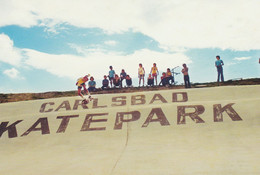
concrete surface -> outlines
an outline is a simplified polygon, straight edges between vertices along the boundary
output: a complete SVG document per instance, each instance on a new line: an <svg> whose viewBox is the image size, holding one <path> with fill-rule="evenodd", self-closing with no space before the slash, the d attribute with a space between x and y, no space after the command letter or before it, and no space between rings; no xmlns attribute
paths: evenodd
<svg viewBox="0 0 260 175"><path fill-rule="evenodd" d="M250 86L221 87L193 89L182 89L121 94L94 95L95 100L86 105L81 105L79 97L60 98L0 104L0 175L91 175L198 175L243 175L247 174L254 175L260 175L260 105L260 85Z"/></svg>

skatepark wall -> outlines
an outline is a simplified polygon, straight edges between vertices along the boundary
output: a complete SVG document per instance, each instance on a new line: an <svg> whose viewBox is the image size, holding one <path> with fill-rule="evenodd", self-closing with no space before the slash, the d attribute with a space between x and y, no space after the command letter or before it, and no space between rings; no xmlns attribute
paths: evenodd
<svg viewBox="0 0 260 175"><path fill-rule="evenodd" d="M0 174L21 175L35 174L40 175L69 175L74 174L81 175L142 175L146 174L157 175L198 175L205 174L209 175L230 174L242 175L247 174L260 175L260 114L259 110L260 98L260 85L252 86L232 86L192 89L180 89L114 94L95 95L89 104L81 104L81 97L68 97L0 104Z"/></svg>

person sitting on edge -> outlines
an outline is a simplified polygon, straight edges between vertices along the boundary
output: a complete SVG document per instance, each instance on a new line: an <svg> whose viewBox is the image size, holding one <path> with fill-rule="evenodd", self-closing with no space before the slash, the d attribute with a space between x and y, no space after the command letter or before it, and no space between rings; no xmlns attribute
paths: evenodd
<svg viewBox="0 0 260 175"><path fill-rule="evenodd" d="M125 79L127 74L126 73L124 69L123 68L120 74L120 79L121 87L123 87L122 83L124 79Z"/></svg>
<svg viewBox="0 0 260 175"><path fill-rule="evenodd" d="M149 74L149 76L147 80L148 87L149 86L154 86L154 76L153 78L151 74Z"/></svg>
<svg viewBox="0 0 260 175"><path fill-rule="evenodd" d="M163 84L161 85L164 86L168 85L166 74L167 73L163 72L161 78L161 83L160 81L159 85Z"/></svg>
<svg viewBox="0 0 260 175"><path fill-rule="evenodd" d="M126 75L126 83L127 87L132 87L132 80L130 76L128 75Z"/></svg>
<svg viewBox="0 0 260 175"><path fill-rule="evenodd" d="M78 79L76 84L78 87L78 95L84 99L83 94L81 92L82 86L84 88L84 92L85 94L89 94L88 90L87 89L85 84L88 80L88 76L90 75L87 75Z"/></svg>
<svg viewBox="0 0 260 175"><path fill-rule="evenodd" d="M104 78L102 82L102 86L101 89L103 90L109 88L109 80L108 80L106 75L104 75Z"/></svg>
<svg viewBox="0 0 260 175"><path fill-rule="evenodd" d="M169 86L171 84L174 84L174 79L172 75L172 71L171 73L170 68L167 68L167 70L166 75ZM171 80L171 83L170 82Z"/></svg>
<svg viewBox="0 0 260 175"><path fill-rule="evenodd" d="M90 81L88 83L89 88L88 89L89 92L93 92L96 91L96 82L95 82L93 77L90 77Z"/></svg>
<svg viewBox="0 0 260 175"><path fill-rule="evenodd" d="M118 75L116 74L115 73L115 78L113 80L114 87L120 87L120 79Z"/></svg>

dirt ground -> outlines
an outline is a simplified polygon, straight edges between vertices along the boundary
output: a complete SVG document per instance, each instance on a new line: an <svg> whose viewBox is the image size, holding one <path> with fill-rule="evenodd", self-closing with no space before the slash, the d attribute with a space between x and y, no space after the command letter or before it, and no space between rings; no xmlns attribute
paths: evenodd
<svg viewBox="0 0 260 175"><path fill-rule="evenodd" d="M63 97L75 96L77 95L77 91L75 90L71 90L73 91L55 92L34 93L24 93L8 94L4 94L0 93L0 103L14 102L31 100L42 99L52 98ZM92 93L93 94L98 94L119 93L127 93L132 92L151 91L161 90L172 89L182 89L185 87L182 85L175 85L173 86L165 87L161 86L147 87L146 86L142 87L119 88L112 88L105 90L97 89L97 91ZM223 83L212 82L206 83L194 83L192 84L192 88L202 88L207 87L224 86L228 86L249 85L256 85L260 84L260 78L254 78L252 79L245 79L229 80Z"/></svg>

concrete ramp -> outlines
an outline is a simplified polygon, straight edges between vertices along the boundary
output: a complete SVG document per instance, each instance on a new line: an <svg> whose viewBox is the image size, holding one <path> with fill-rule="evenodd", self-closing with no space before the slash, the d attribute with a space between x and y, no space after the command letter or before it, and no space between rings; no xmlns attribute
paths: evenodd
<svg viewBox="0 0 260 175"><path fill-rule="evenodd" d="M260 86L236 86L234 87L220 87L210 88L155 91L121 94L114 94L96 95L94 100L87 105L81 104L80 97L74 97L50 99L1 104L0 109L0 175L121 175L200 175L204 174L211 175L243 175L247 174L254 175L260 175L260 105Z"/></svg>

